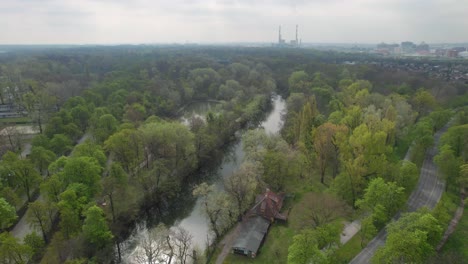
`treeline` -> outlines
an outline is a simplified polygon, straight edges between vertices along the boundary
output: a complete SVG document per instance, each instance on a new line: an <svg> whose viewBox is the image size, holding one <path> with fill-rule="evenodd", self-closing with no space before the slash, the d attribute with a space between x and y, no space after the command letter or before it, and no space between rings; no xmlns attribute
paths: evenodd
<svg viewBox="0 0 468 264"><path fill-rule="evenodd" d="M254 120L268 107L270 92L277 91L287 96L287 111L281 136L271 137L260 131L250 131L245 137L246 160L240 171L225 181L226 193L219 193L213 187L202 183L196 187L193 194L202 198L212 231L218 239L250 205L255 195L266 188L298 194L290 214L308 213L295 225L289 254L283 244L277 242L275 250L291 263L303 263L314 257L334 262L341 219L349 214L350 206L364 216L361 238L362 245L398 211L417 182L418 167L426 150L433 144L433 134L453 116L453 111L443 109L433 94L439 83L417 75L402 75L395 72L382 73L379 68L365 63L369 58L350 54L304 50L201 48L167 47L163 48L118 46L36 51L23 55L16 53L1 55L0 91L2 103L17 105L42 132L32 140L31 153L25 158L17 157L23 143L10 141L0 164L1 190L2 230L11 227L17 217L15 212L27 199L29 203L28 219L41 233L27 236L22 244L5 231L1 236L0 257L6 261L21 263L45 253L43 263L69 262L84 263L88 261L102 263L112 260L115 245L120 256L120 245L137 219L154 212L163 217L173 202L181 197L185 181L193 172L219 155L219 149L232 138L236 130ZM222 101L217 111L208 113L205 118L193 118L186 127L176 119L185 105L193 101L207 99ZM462 150L447 140L447 153L458 166ZM446 99L466 94L466 85L447 89ZM39 188L42 199L33 202L32 192ZM463 178L446 175L449 182L463 182ZM361 61L359 65L341 65L344 60ZM402 160L411 145L410 160ZM185 258L170 250L171 258ZM301 247L302 241L309 241L308 247ZM162 227L157 237L167 233ZM457 106L467 105L459 99Z"/></svg>
<svg viewBox="0 0 468 264"><path fill-rule="evenodd" d="M29 209L27 215L28 220L41 234L29 234L22 245L8 233L2 233L1 258L8 262L21 263L38 258L45 252L43 263L55 263L75 260L79 262L93 261L101 263L114 261L114 245L119 248L118 257L120 257L120 244L126 237L137 219L156 211L161 221L174 200L184 195L181 191L185 180L201 166L219 155L219 150L234 137L235 131L258 118L269 107L271 94L276 88L272 74L268 67L253 60L244 60L223 65L208 57L170 55L164 59L149 54L109 56L112 65L109 69L92 71L97 63L88 68L72 67L73 63L61 56L59 51L55 56L47 56L51 65L59 65L65 71L84 73L81 77L90 79L90 85L77 96L70 97L59 105L60 111L47 111L37 102L31 104L31 108L35 113L35 124L44 128L41 135L34 137L30 154L24 159L11 152L6 152L1 162L1 174L2 208L6 213L4 218L2 212L2 228L8 228L17 217L12 204L22 204L20 197L24 194L28 195ZM179 109L193 100L217 99L220 103L215 112L209 112L205 118L192 118L187 127L177 120ZM33 82L32 91L42 91L59 102L58 95L50 92L48 83L43 83L43 75ZM40 187L42 199L33 201L29 193ZM24 81L18 77L15 84L8 83L6 87L24 87ZM49 76L59 75L66 79L57 68L50 67ZM97 60L81 54L77 58L85 60ZM44 70L38 65L33 65L36 70ZM31 92L32 99L36 100L35 93Z"/></svg>
<svg viewBox="0 0 468 264"><path fill-rule="evenodd" d="M350 208L361 217L362 228L359 234L360 243L363 248L375 234L386 225L397 212L403 209L406 201L418 182L419 168L426 152L434 143L434 133L445 125L453 115L455 111L444 109L427 88L396 89L392 86L377 89L371 82L358 79L351 72L356 69L342 67L342 72L328 75L321 72L295 71L288 78L287 112L284 118L285 123L280 136L268 136L261 130L250 131L243 137L245 158L240 170L224 181L225 193L218 191L212 186L201 184L194 190L194 194L203 197L205 213L216 239L222 236L248 208L257 194L269 188L276 192L284 191L299 196L290 209L291 228L297 235L289 238L290 248L285 251L284 244L272 242L268 251L274 251L282 261L290 263L303 263L313 260L322 263L347 261L351 259L341 259L337 253L341 246L342 218L350 216ZM413 259L425 259L434 253L434 246L441 234L443 223L434 215L422 210L416 214L403 217L399 223L392 226L388 230L400 230L405 221L430 217L433 226L422 227L424 219L405 229L408 235L416 230L435 233L419 241L422 248L430 245L431 249ZM379 253L375 260L385 259L382 254L396 254L399 249L389 247L385 253ZM267 257L262 261L272 260Z"/></svg>
<svg viewBox="0 0 468 264"><path fill-rule="evenodd" d="M307 179L312 190L318 181L325 186L324 193L331 193L358 211L363 216L360 237L362 247L404 206L406 200L418 181L419 167L426 151L433 145L435 132L443 127L454 114L453 110L443 108L428 89L410 87L410 89L396 90L392 86L376 89L372 82L356 79L349 69L345 68L339 75L326 75L320 72L294 71L288 79L289 95L287 102L287 111L282 136L289 144L291 153L295 153L294 161L285 166L285 170L279 178L269 179L263 175L262 180L267 182L267 186L278 191L287 190L302 193L305 187L293 186L298 177L302 180ZM335 225L341 213L329 214L320 206L307 199L309 204L297 204L303 212L318 211L319 213L310 213L311 226L299 227L289 250L288 262L293 263L303 263L311 260L330 261L341 261L335 253L340 246L339 239L339 229ZM423 223L408 227L407 231L436 232L440 236L445 223L437 217L437 211L428 217L425 210L411 216L404 217L399 221L400 225L412 217L417 218L432 217L433 226L422 227ZM422 248L431 248L412 259L415 261L423 260L435 253L434 248L438 240L428 232L428 237L419 242ZM280 164L268 165L266 155L262 157L261 169L267 169L272 165L276 171L281 171ZM400 249L389 246L384 253L379 253L376 259L387 259L382 254L396 254ZM314 197L333 207L339 205L323 195ZM443 166L460 170L460 160ZM388 229L397 230L403 229L396 224ZM465 109L460 111L459 116L463 118ZM296 170L292 176L288 171ZM452 173L446 175L460 175L460 173ZM270 170L269 176L276 174ZM277 153L289 153L283 150ZM327 219L327 214L332 216Z"/></svg>

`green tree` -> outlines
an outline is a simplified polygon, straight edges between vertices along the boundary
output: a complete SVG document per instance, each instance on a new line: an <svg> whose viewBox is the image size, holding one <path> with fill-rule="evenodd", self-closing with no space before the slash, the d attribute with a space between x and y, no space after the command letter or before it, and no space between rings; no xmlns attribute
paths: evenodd
<svg viewBox="0 0 468 264"><path fill-rule="evenodd" d="M449 145L454 152L455 157L461 157L464 161L468 161L468 124L463 125L455 126L450 127L447 132L442 135L441 140L441 145Z"/></svg>
<svg viewBox="0 0 468 264"><path fill-rule="evenodd" d="M59 225L61 231L66 238L70 238L76 236L79 232L82 226L82 221L81 217L83 212L88 204L89 200L87 196L87 191L85 186L78 184L72 184L62 193L60 195L60 201L57 205L59 209L60 217L60 221Z"/></svg>
<svg viewBox="0 0 468 264"><path fill-rule="evenodd" d="M217 94L217 88L219 87L219 83L222 77L216 71L211 68L197 68L190 71L188 79L189 83L193 88L195 92L194 95L198 98L214 98Z"/></svg>
<svg viewBox="0 0 468 264"><path fill-rule="evenodd" d="M41 230L44 242L48 242L47 232L48 232L52 225L52 219L50 216L53 214L49 211L53 210L50 205L45 202L40 201L36 201L28 204L28 208L27 219L30 224L37 227Z"/></svg>
<svg viewBox="0 0 468 264"><path fill-rule="evenodd" d="M409 194L413 190L417 183L419 175L419 171L415 163L405 160L400 163L401 164L397 173L395 173L395 182L400 186L404 188L406 193Z"/></svg>
<svg viewBox="0 0 468 264"><path fill-rule="evenodd" d="M365 190L363 198L355 202L359 208L374 213L378 205L382 206L385 214L385 221L391 218L401 207L405 203L404 188L397 186L395 182L386 182L381 178L377 178L370 181L368 186ZM383 227L384 221L379 223L375 223L377 227Z"/></svg>
<svg viewBox="0 0 468 264"><path fill-rule="evenodd" d="M71 152L72 146L72 142L70 138L64 134L55 134L51 140L50 141L50 146L51 150L59 156L68 154L70 150Z"/></svg>
<svg viewBox="0 0 468 264"><path fill-rule="evenodd" d="M26 264L32 256L33 250L27 245L22 244L8 232L0 233L0 263Z"/></svg>
<svg viewBox="0 0 468 264"><path fill-rule="evenodd" d="M31 82L30 87L31 91L24 93L22 97L21 103L24 108L33 121L38 127L41 135L43 131L43 124L47 121L49 114L50 110L56 102L56 97L48 94L43 90L39 88L37 82L33 81L35 82Z"/></svg>
<svg viewBox="0 0 468 264"><path fill-rule="evenodd" d="M78 183L84 184L89 190L88 197L92 197L93 195L97 194L100 189L99 181L101 177L102 167L98 164L97 160L91 157L73 157L68 159L65 165L61 174L63 180L65 184Z"/></svg>
<svg viewBox="0 0 468 264"><path fill-rule="evenodd" d="M3 197L0 197L0 216L1 214L0 223L0 229L4 229L10 227L16 219L17 217L15 208L8 203Z"/></svg>
<svg viewBox="0 0 468 264"><path fill-rule="evenodd" d="M52 151L45 148L41 146L33 146L30 153L29 157L41 174L47 173L48 174L49 173L47 169L50 163L54 161L56 157L55 153Z"/></svg>
<svg viewBox="0 0 468 264"><path fill-rule="evenodd" d="M104 149L114 154L117 161L119 161L127 172L130 173L136 167L142 156L143 149L141 137L139 131L131 129L123 129L111 135L105 142L104 145Z"/></svg>
<svg viewBox="0 0 468 264"><path fill-rule="evenodd" d="M425 115L435 108L437 105L436 100L432 94L431 94L427 91L423 89L419 89L413 96L412 101L413 106L416 111L417 111L419 115L418 116L420 117Z"/></svg>
<svg viewBox="0 0 468 264"><path fill-rule="evenodd" d="M112 240L113 236L110 231L105 218L103 210L95 205L87 209L85 213L85 218L83 226L83 233L87 241L93 245L97 247L97 250L101 249L109 245Z"/></svg>
<svg viewBox="0 0 468 264"><path fill-rule="evenodd" d="M88 121L90 117L90 113L87 107L83 105L78 105L71 109L70 113L72 117L73 121L83 133L85 132L88 126Z"/></svg>
<svg viewBox="0 0 468 264"><path fill-rule="evenodd" d="M90 157L94 158L98 162L101 167L104 167L106 163L107 159L107 158L101 146L97 144L88 138L86 141L80 144L76 145L74 149L73 148L72 156L75 157Z"/></svg>
<svg viewBox="0 0 468 264"><path fill-rule="evenodd" d="M294 236L293 239L293 243L289 246L288 253L288 264L297 264L312 263L323 264L330 263L325 253L320 250L316 239L314 230L308 229L304 229L301 233Z"/></svg>
<svg viewBox="0 0 468 264"><path fill-rule="evenodd" d="M448 186L452 184L456 184L456 180L459 174L459 169L462 163L461 159L455 156L454 152L450 146L446 144L441 147L438 154L434 157L434 161L437 165L442 175L446 182L446 191L448 190Z"/></svg>
<svg viewBox="0 0 468 264"><path fill-rule="evenodd" d="M443 230L437 220L428 212L424 210L405 214L397 221L389 224L387 228L388 234L387 240L385 246L378 249L372 260L373 263L424 263L427 258L435 253L434 247L439 243Z"/></svg>
<svg viewBox="0 0 468 264"><path fill-rule="evenodd" d="M361 240L361 248L364 248L365 244L368 240L372 238L376 235L378 230L376 228L374 224L375 220L374 220L372 215L365 217L361 222L360 238Z"/></svg>
<svg viewBox="0 0 468 264"><path fill-rule="evenodd" d="M185 126L179 123L171 122L164 122L160 123L149 123L142 126L140 130L146 147L147 159L149 162L150 157L163 163L168 169L177 169L181 171L194 168L197 162L195 154L194 137L193 133Z"/></svg>
<svg viewBox="0 0 468 264"><path fill-rule="evenodd" d="M326 170L330 163L334 164L333 165L333 175L334 177L338 168L339 157L338 138L341 136L338 134L347 134L347 127L343 125L337 125L330 123L325 123L316 128L313 133L313 138L314 150L316 154L317 160L317 164L320 171L321 178L320 179L322 184L324 183L325 175Z"/></svg>
<svg viewBox="0 0 468 264"><path fill-rule="evenodd" d="M288 79L289 90L294 93L302 93L309 94L310 85L309 78L310 78L308 74L304 71L296 71L292 73Z"/></svg>
<svg viewBox="0 0 468 264"><path fill-rule="evenodd" d="M111 210L112 217L112 221L115 222L116 218L115 201L115 194L121 191L125 193L125 190L127 186L128 180L127 174L125 172L122 168L120 164L114 162L111 166L108 176L102 179L103 194L105 194L109 199Z"/></svg>
<svg viewBox="0 0 468 264"><path fill-rule="evenodd" d="M23 240L23 243L28 246L32 249L32 254L35 255L36 255L44 251L45 245L43 238L42 238L35 232L34 232L26 235Z"/></svg>
<svg viewBox="0 0 468 264"><path fill-rule="evenodd" d="M457 181L461 188L463 188L466 190L468 187L468 163L466 163L460 166L460 168L459 179L458 177Z"/></svg>
<svg viewBox="0 0 468 264"><path fill-rule="evenodd" d="M54 174L43 182L40 187L41 189L41 193L46 196L47 200L48 200L54 203L58 203L59 201L59 195L64 191L65 185L61 179L60 178L58 174Z"/></svg>
<svg viewBox="0 0 468 264"><path fill-rule="evenodd" d="M277 191L282 191L286 184L288 173L288 160L285 153L274 151L268 151L264 156L263 163L262 161L263 167L263 172L262 179L272 190Z"/></svg>
<svg viewBox="0 0 468 264"><path fill-rule="evenodd" d="M14 176L15 179L23 189L27 196L29 202L32 201L31 192L37 185L41 179L40 175L32 163L29 159L19 159L14 153L8 152L3 156L3 162L6 162L6 165L10 172L9 173Z"/></svg>
<svg viewBox="0 0 468 264"><path fill-rule="evenodd" d="M115 117L111 114L105 114L101 116L100 116L98 120L93 128L93 135L96 139L99 142L103 142L111 135L117 131L117 128L118 122Z"/></svg>
<svg viewBox="0 0 468 264"><path fill-rule="evenodd" d="M31 143L32 147L42 147L49 150L50 148L50 144L49 139L46 135L42 134L40 134L35 136L34 136Z"/></svg>

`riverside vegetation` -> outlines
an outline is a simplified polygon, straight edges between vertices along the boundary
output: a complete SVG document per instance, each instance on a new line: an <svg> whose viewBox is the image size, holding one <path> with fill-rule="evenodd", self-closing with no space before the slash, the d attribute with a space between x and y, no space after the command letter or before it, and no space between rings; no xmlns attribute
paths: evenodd
<svg viewBox="0 0 468 264"><path fill-rule="evenodd" d="M429 79L417 73L404 75L367 64L361 55L297 50L201 47L195 48L117 46L38 50L2 54L0 58L0 99L3 104L14 104L41 133L31 140L31 151L27 157L19 157L26 139L12 131L4 137L0 167L0 210L1 214L0 259L7 263L41 262L46 263L108 263L121 260L121 244L130 233L138 219L151 217L158 226L155 232L141 240L147 241L141 263L205 261L204 256L212 256L215 246L196 254L185 231L168 229L168 213L189 194L202 197L215 244L251 204L255 195L267 188L292 194L286 203L290 210L288 223L274 225L257 259L251 260L229 255L227 262L334 263L347 262L401 209L418 180L418 170L425 152L433 143L433 133L453 118L452 126L443 137L441 148L435 160L447 184L447 193L434 211L424 210L409 214L389 226L389 242L373 261L384 264L389 254L401 260L421 263L431 258L454 257L436 254L434 250L449 220L460 187L466 188L468 85ZM254 123L268 109L272 92L281 93L288 103L280 135L269 135L259 129L247 131L243 138L245 155L241 168L225 181L225 192L221 192L201 179L194 179L195 172L219 160L223 146L235 138L235 132ZM192 118L187 127L177 119L183 106L199 100L215 100L221 103L203 118ZM38 230L19 241L8 232L28 206L27 221ZM343 220L361 219L362 229L352 240L343 246L339 242ZM410 252L400 250L404 244L419 245ZM402 161L411 144L411 159ZM359 61L354 65L340 64L346 60ZM84 143L76 144L86 134ZM42 199L35 200L38 190Z"/></svg>

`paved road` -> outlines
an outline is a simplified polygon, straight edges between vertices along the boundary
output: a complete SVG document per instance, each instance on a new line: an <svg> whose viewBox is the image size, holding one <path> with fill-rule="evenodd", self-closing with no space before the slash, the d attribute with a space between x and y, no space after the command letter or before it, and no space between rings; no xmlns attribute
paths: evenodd
<svg viewBox="0 0 468 264"><path fill-rule="evenodd" d="M434 139L434 145L431 149L427 151L422 167L417 187L412 193L407 203L408 212L413 212L424 206L433 209L440 199L444 190L444 184L437 176L437 170L436 166L433 162L433 158L437 152L437 146L441 135L446 131L448 126L446 126L435 134ZM369 263L372 257L378 248L384 245L387 237L387 233L384 227L377 235L350 263L353 264L362 264ZM393 217L392 221L398 220L400 215L399 213Z"/></svg>

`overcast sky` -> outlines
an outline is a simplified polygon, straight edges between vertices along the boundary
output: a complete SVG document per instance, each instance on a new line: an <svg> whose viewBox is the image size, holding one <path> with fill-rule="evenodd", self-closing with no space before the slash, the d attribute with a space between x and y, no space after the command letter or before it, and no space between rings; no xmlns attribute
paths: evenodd
<svg viewBox="0 0 468 264"><path fill-rule="evenodd" d="M294 39L295 25L299 24L299 37L303 42L326 43L360 43L399 42L409 40L416 42L468 42L468 0L269 0L79 0L0 0L0 44L83 44L156 43L169 43L258 42L276 42L278 38L278 26L282 25L283 39Z"/></svg>

